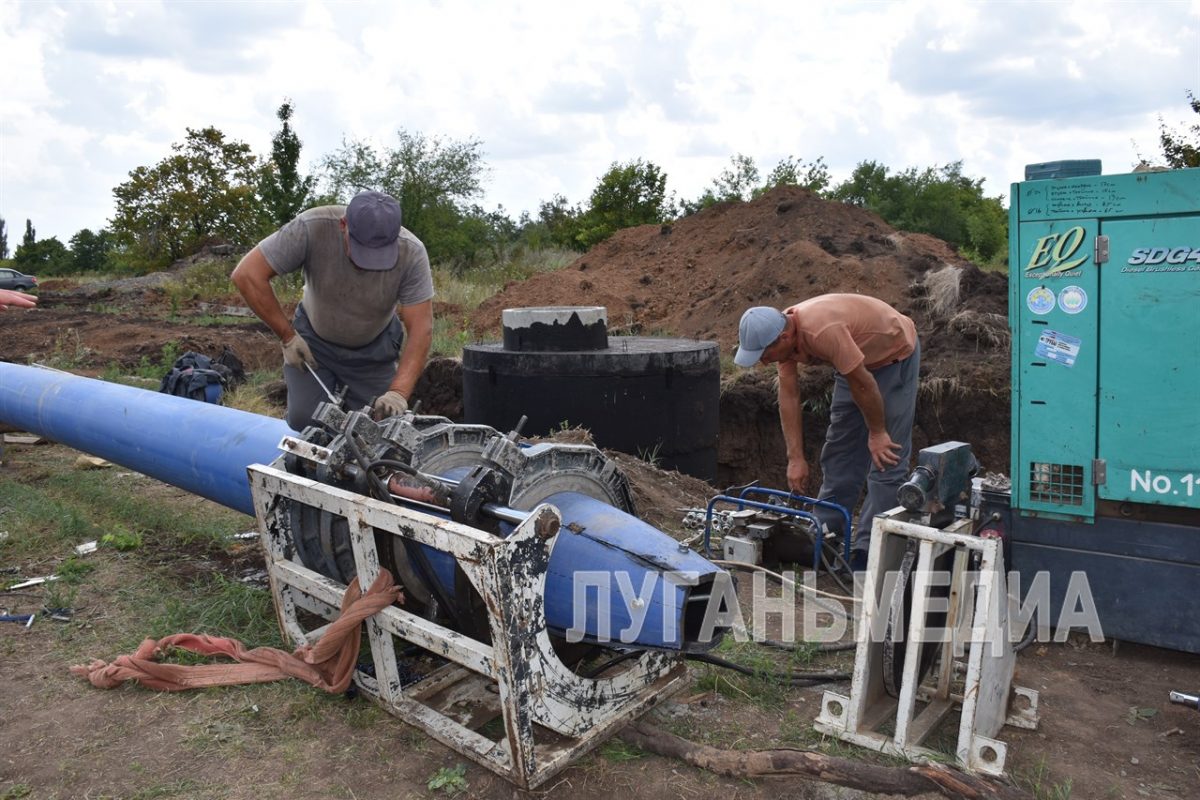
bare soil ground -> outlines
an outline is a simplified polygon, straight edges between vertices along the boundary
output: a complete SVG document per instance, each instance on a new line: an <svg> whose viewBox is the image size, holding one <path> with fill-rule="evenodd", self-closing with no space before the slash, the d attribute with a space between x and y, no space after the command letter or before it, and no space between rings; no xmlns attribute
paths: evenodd
<svg viewBox="0 0 1200 800"><path fill-rule="evenodd" d="M461 759L362 701L346 702L291 683L165 696L133 687L103 693L68 675L65 667L84 656L115 657L113 643L137 639L113 608L143 577L132 561L101 553L71 623L40 619L31 630L0 623L0 797L430 797L429 778ZM508 287L475 313L480 338L496 335L502 307L606 304L612 331L715 339L731 353L741 312L751 304L788 305L819 291L860 291L881 297L916 319L924 346L916 446L954 438L972 443L987 469L1007 472L1009 426L1005 278L980 272L939 240L896 232L868 212L825 202L801 190L779 189L748 205L720 206L667 227L624 230L564 270ZM1030 646L1019 658L1017 683L1041 691L1042 723L1038 732L1004 730L1013 780L1039 798L1200 798L1200 714L1165 702L1168 690L1200 687L1200 658L1146 647L1073 641ZM88 375L158 360L167 342L214 356L230 346L250 369L273 369L279 358L277 341L258 323L210 325L208 303L235 302L234 294L170 302L158 277L79 288L45 282L36 311L0 314L0 360L38 362ZM871 760L875 757L822 738L811 730L822 690L802 689L762 701L699 676L697 687L655 714L658 723L695 740L737 749L808 746ZM534 794L604 797L855 797L859 794L794 780L748 782L725 779L612 743ZM784 462L771 374L756 369L728 377L721 396L720 484L757 480L781 486ZM657 526L673 531L680 507L701 505L713 487L614 453L632 477L639 507ZM70 469L74 455L60 447L7 447L0 480L41 484ZM431 364L418 391L425 412L461 418L458 363L441 358ZM255 559L222 561L183 553L156 566L177 577L216 568L236 577ZM469 797L513 797L511 786L472 766L465 775ZM207 502L141 478L130 489L184 504ZM802 378L805 396L819 398L829 391L830 372L811 371ZM805 417L814 461L825 421L818 401ZM43 598L36 592L0 597L13 613L39 609ZM66 553L48 553L35 563L3 564L29 574L50 572Z"/></svg>

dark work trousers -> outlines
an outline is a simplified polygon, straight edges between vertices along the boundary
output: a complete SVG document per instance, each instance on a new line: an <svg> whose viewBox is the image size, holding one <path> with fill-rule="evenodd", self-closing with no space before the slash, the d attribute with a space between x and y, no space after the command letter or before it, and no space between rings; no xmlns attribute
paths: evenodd
<svg viewBox="0 0 1200 800"><path fill-rule="evenodd" d="M359 410L387 391L396 372L398 359L404 340L403 324L394 314L392 321L374 340L359 348L347 348L327 341L316 335L301 303L297 308L293 321L296 332L304 338L318 364L317 373L330 391L337 393L343 386L347 387L345 409ZM287 391L287 423L293 430L300 431L312 423L312 416L318 404L329 399L306 367L295 368L285 364L283 370Z"/></svg>
<svg viewBox="0 0 1200 800"><path fill-rule="evenodd" d="M852 514L866 483L866 496L854 530L853 549L867 552L873 521L876 515L897 507L897 488L908 478L920 362L920 344L918 340L912 354L904 360L871 370L884 404L886 430L892 440L901 445L896 465L883 470L874 468L868 446L868 428L860 410L854 401L846 377L836 374L830 413L830 422L821 456L823 479L818 497L845 506ZM844 521L840 514L817 506L814 511L830 530L843 531Z"/></svg>

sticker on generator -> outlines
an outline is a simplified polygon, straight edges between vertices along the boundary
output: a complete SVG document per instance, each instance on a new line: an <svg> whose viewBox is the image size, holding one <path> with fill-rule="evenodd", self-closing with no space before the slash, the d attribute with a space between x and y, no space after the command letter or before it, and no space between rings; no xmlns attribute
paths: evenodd
<svg viewBox="0 0 1200 800"><path fill-rule="evenodd" d="M1053 330L1046 330L1039 337L1035 352L1036 356L1070 367L1074 365L1079 352L1081 342L1079 338Z"/></svg>
<svg viewBox="0 0 1200 800"><path fill-rule="evenodd" d="M1047 314L1055 308L1055 296L1054 291L1043 286L1039 286L1030 291L1027 297L1027 305L1030 311L1035 314L1042 315Z"/></svg>
<svg viewBox="0 0 1200 800"><path fill-rule="evenodd" d="M1082 287L1072 285L1066 287L1061 290L1058 296L1058 304L1062 311L1068 314L1078 314L1086 308L1088 300L1087 293Z"/></svg>

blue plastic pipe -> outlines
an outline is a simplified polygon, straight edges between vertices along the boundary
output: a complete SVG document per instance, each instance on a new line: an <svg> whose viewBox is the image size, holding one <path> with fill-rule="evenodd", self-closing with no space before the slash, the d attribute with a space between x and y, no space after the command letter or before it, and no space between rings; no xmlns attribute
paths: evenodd
<svg viewBox="0 0 1200 800"><path fill-rule="evenodd" d="M278 445L283 437L293 433L284 421L211 404L45 369L0 362L0 421L119 464L247 514L255 514L246 469L253 463L270 464L279 454Z"/></svg>

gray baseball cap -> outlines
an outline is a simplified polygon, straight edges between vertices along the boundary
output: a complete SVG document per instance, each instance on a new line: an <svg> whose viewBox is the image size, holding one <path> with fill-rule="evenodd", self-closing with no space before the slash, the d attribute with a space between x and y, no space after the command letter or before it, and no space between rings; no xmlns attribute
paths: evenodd
<svg viewBox="0 0 1200 800"><path fill-rule="evenodd" d="M392 269L398 261L399 251L398 238L401 226L401 209L397 200L389 195L374 191L365 191L356 195L347 206L345 214L349 236L350 259L361 269L379 271Z"/></svg>
<svg viewBox="0 0 1200 800"><path fill-rule="evenodd" d="M787 321L786 316L776 308L759 306L748 309L741 318L739 326L739 347L734 359L735 364L741 367L751 367L760 361L763 353L780 335L786 327Z"/></svg>

